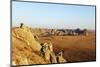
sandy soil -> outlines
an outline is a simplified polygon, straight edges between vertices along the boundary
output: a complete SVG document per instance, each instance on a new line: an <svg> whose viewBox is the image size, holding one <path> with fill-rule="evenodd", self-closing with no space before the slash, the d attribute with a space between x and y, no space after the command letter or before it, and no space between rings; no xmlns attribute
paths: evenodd
<svg viewBox="0 0 100 67"><path fill-rule="evenodd" d="M39 30L35 29L30 31L30 29L26 30L28 29L24 30L20 29L16 31L16 34L13 27L12 31L13 29L13 34L14 32L16 37L17 35L17 34L24 37L25 38L21 40L13 36L15 35L12 35L12 59L15 60L19 59L20 61L20 58L23 60L21 61L25 60L26 56L28 58L29 64L44 64L48 63L44 61L43 58L42 59L39 55L39 53L35 52L35 49L41 48L38 45L38 43L48 42L51 42L52 43L54 52L58 52L62 50L64 50L64 58L69 62L78 62L82 61L80 62L85 61L95 61L96 59L96 40L94 32L90 32L88 36L79 35L77 36L73 36L69 35L65 36L53 36L55 35L51 36L39 36L41 33L46 31L50 31L51 30L37 29ZM24 40L27 40L32 44L36 44L34 45L27 45L27 42L25 41L24 43ZM36 35L38 36L38 39L34 38L35 34ZM26 63L24 62L23 62L24 64ZM34 48L34 53L33 51ZM22 56L24 57L20 57L21 56ZM39 42L37 43L35 42Z"/></svg>
<svg viewBox="0 0 100 67"><path fill-rule="evenodd" d="M73 62L88 61L95 61L96 59L96 48L95 50L96 46L95 39L95 34L91 33L87 36L52 36L42 37L42 36L38 38L40 38L39 41L42 42L52 42L52 43L54 47L54 51L56 52L60 50L64 50L64 58L69 62Z"/></svg>

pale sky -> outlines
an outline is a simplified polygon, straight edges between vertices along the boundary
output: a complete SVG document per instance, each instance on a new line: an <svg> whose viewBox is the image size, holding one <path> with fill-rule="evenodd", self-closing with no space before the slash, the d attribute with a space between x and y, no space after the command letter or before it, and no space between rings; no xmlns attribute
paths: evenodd
<svg viewBox="0 0 100 67"><path fill-rule="evenodd" d="M94 30L95 28L95 6L83 6L75 5L71 5L65 4L67 5L61 4L54 4L42 3L26 2L21 2L13 1L12 4L12 23L15 27L15 25L20 25L18 24L23 23L27 25L32 27L43 28L72 28L70 29L77 28L83 28L81 29L85 28Z"/></svg>

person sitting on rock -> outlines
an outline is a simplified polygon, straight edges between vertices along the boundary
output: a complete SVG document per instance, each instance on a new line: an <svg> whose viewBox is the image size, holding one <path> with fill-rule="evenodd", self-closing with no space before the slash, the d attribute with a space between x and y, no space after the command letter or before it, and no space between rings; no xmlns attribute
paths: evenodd
<svg viewBox="0 0 100 67"><path fill-rule="evenodd" d="M20 28L23 28L23 25L25 24L21 23L20 26Z"/></svg>

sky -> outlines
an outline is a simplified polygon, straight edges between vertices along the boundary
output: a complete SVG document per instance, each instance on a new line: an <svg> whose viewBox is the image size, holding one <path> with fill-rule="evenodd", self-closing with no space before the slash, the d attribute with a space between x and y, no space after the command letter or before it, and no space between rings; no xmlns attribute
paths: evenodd
<svg viewBox="0 0 100 67"><path fill-rule="evenodd" d="M12 4L12 25L15 26L19 25L20 23L24 23L26 25L37 28L55 28L59 29L57 28L61 29L63 28L67 29L65 28L73 29L80 28L84 29L84 28L92 30L95 30L95 6L83 6L75 5L71 5L65 4L67 5L61 4L53 4L43 3L27 2L21 2L13 1Z"/></svg>

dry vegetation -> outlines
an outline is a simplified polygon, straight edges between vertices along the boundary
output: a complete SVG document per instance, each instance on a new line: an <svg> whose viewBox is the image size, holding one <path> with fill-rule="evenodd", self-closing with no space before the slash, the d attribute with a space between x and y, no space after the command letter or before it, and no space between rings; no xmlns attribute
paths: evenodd
<svg viewBox="0 0 100 67"><path fill-rule="evenodd" d="M26 29L25 29L16 28L12 29L12 65L22 65L37 64L45 64L46 63L43 58L38 55L39 54L38 51L39 51L41 47L39 43L35 40L32 33L26 28ZM29 41L29 45L28 43Z"/></svg>
<svg viewBox="0 0 100 67"><path fill-rule="evenodd" d="M23 28L15 27L13 28L12 29L12 65L22 65L37 64L46 64L50 63L50 61L46 61L43 57L40 56L40 52L41 46L40 44L45 42L48 43L52 43L53 47L52 49L54 49L54 52L59 52L60 50L64 50L64 58L68 61L66 62L71 62L86 61L95 61L96 59L96 48L95 37L95 33L93 32L89 32L89 35L87 36L80 35L76 36L69 36L71 35L63 36L55 36L57 35L51 36L47 36L45 37L39 34L43 33L41 32L50 31L46 29L39 29ZM38 35L38 39L37 40L33 37L36 35Z"/></svg>
<svg viewBox="0 0 100 67"><path fill-rule="evenodd" d="M19 27L15 27L13 28L12 29L12 65L14 66L19 65L23 65L38 64L43 64L58 63L62 63L67 61L63 58L62 53L58 53L60 54L56 56L54 52L53 53L52 43L45 43L47 42L42 43L42 46L40 41L35 38L36 35L35 34L31 32L30 28L26 27L21 27L23 28ZM58 60L58 62L56 58L60 58Z"/></svg>
<svg viewBox="0 0 100 67"><path fill-rule="evenodd" d="M52 42L54 47L54 51L64 50L64 57L68 62L72 62L85 61L95 61L96 59L96 46L95 39L95 35L92 31L91 34L90 32L88 36L81 36L83 35L79 36L55 36L43 37L39 37L41 42L46 41L46 42L50 42L51 41Z"/></svg>

